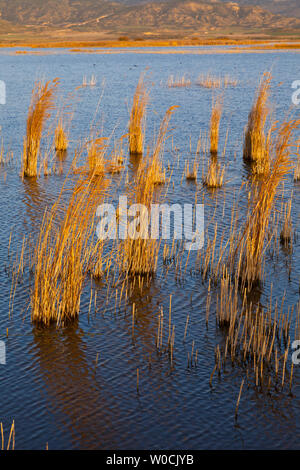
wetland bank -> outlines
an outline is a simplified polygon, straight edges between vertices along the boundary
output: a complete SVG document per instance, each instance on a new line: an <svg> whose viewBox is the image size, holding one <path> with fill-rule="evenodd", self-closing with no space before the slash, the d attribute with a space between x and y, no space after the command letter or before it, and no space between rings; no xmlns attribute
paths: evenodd
<svg viewBox="0 0 300 470"><path fill-rule="evenodd" d="M169 55L166 49L108 54L51 49L49 54L17 54L6 48L0 49L1 79L6 83L6 104L1 106L1 247L0 338L6 345L6 365L1 365L1 419L5 445L28 449L112 449L299 448L299 366L292 363L293 343L299 336L299 177L299 106L292 103L292 83L300 77L298 49L223 53L225 46L184 48L185 54L177 47ZM184 241L172 239L96 239L97 207L103 203L114 204L119 219L118 197L126 196L130 204L203 204L205 212L204 246L200 251L185 250Z"/></svg>

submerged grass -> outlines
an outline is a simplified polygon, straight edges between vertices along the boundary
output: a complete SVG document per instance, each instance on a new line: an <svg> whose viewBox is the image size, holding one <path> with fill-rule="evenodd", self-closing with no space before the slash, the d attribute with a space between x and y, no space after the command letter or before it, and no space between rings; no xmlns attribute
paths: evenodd
<svg viewBox="0 0 300 470"><path fill-rule="evenodd" d="M147 106L149 99L149 93L144 82L145 74L142 74L140 78L134 95L132 108L131 110L129 126L129 149L131 154L136 155L142 155L144 148L145 129L146 121L146 112Z"/></svg>

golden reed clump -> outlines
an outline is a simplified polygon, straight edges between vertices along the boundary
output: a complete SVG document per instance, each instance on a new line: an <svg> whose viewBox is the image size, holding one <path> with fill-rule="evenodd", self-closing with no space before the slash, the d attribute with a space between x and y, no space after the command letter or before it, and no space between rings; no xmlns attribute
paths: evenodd
<svg viewBox="0 0 300 470"><path fill-rule="evenodd" d="M146 117L146 112L147 106L149 99L149 93L144 82L145 74L142 74L139 80L135 93L133 100L133 103L130 116L129 129L129 149L131 154L135 155L139 155L143 154L145 133Z"/></svg>
<svg viewBox="0 0 300 470"><path fill-rule="evenodd" d="M266 129L267 120L270 113L270 107L268 101L270 93L270 87L272 78L271 74L266 72L263 76L259 85L253 105L248 117L248 121L245 133L243 156L244 160L253 164L254 173L259 174L263 174L268 171L270 162L269 157L270 151L269 144L272 131L267 132Z"/></svg>
<svg viewBox="0 0 300 470"><path fill-rule="evenodd" d="M291 392L293 374L293 365L288 372L287 365L287 358L291 341L290 334L290 327L293 314L293 307L288 309L287 313L283 313L283 300L280 309L276 301L273 307L272 297L269 304L264 309L261 305L255 306L248 303L246 294L241 300L239 294L239 282L237 278L233 279L225 273L221 281L221 287L217 299L217 321L220 328L225 334L224 343L221 347L216 348L214 371L218 369L220 374L222 366L225 370L227 360L231 362L232 366L236 365L241 366L247 378L248 383L254 383L255 387L268 390L272 385L276 390L280 385L282 389L287 381ZM299 324L299 308L296 320Z"/></svg>
<svg viewBox="0 0 300 470"><path fill-rule="evenodd" d="M219 188L223 186L224 180L225 168L221 166L221 165L217 160L216 158L212 157L211 157L208 164L207 174L204 176L203 180L203 184L208 188Z"/></svg>
<svg viewBox="0 0 300 470"><path fill-rule="evenodd" d="M104 178L93 175L87 177L83 174L76 184L69 201L65 212L61 220L59 216L59 206L62 196L62 192L49 213L45 213L34 255L34 282L31 297L31 317L33 322L47 326L55 322L59 327L78 317L80 306L80 301L83 283L90 265L90 261L95 252L96 247L91 243L95 230L94 222L97 207L105 189Z"/></svg>
<svg viewBox="0 0 300 470"><path fill-rule="evenodd" d="M210 123L210 151L212 155L217 155L218 151L219 135L220 122L222 114L223 104L223 99L221 95L220 94L217 98L213 99L212 108L211 118Z"/></svg>
<svg viewBox="0 0 300 470"><path fill-rule="evenodd" d="M300 119L295 119L283 123L279 128L277 134L272 140L269 148L272 156L268 172L258 184L254 183L250 194L250 206L247 221L236 250L240 250L238 268L239 275L242 285L250 289L254 285L261 280L262 276L263 258L266 236L269 224L271 214L277 195L277 188L286 178L291 171L292 167L292 162L290 156L290 149L293 144L293 134L300 124Z"/></svg>
<svg viewBox="0 0 300 470"><path fill-rule="evenodd" d="M105 168L105 158L107 147L107 138L103 137L99 137L91 140L88 144L88 158L87 156L88 169L91 174L100 175L104 174Z"/></svg>
<svg viewBox="0 0 300 470"><path fill-rule="evenodd" d="M154 275L156 271L158 258L160 247L160 241L149 236L149 222L150 206L158 200L159 194L156 189L157 185L165 183L165 175L162 168L161 157L163 151L169 124L172 115L177 106L173 106L167 110L161 124L158 136L155 143L152 155L148 152L139 167L135 178L131 185L127 187L129 204L141 204L143 208L147 208L147 214L143 209L136 223L137 229L137 238L128 237L120 245L118 258L120 259L120 270L130 275L150 276Z"/></svg>
<svg viewBox="0 0 300 470"><path fill-rule="evenodd" d="M40 81L35 83L32 93L31 101L27 118L26 135L24 142L22 158L22 175L28 177L37 177L37 165L40 148L40 143L45 122L49 119L52 110L54 106L54 94L58 83L58 79L55 79L51 82L49 81L44 84Z"/></svg>
<svg viewBox="0 0 300 470"><path fill-rule="evenodd" d="M15 448L15 424L14 419L11 426L9 437L8 440L7 445L5 445L4 432L3 426L2 422L0 422L0 426L1 442L1 450L14 450Z"/></svg>

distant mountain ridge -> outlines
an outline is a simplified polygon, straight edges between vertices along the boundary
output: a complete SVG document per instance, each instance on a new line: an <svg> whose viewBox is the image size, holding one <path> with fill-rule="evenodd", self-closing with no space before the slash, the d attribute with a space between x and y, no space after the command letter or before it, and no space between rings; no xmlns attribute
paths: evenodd
<svg viewBox="0 0 300 470"><path fill-rule="evenodd" d="M254 5L259 6L264 9L274 14L278 14L287 17L293 17L300 18L300 0L234 0L237 4L242 5L248 5L252 6ZM147 3L147 0L115 0L124 4L140 4ZM216 3L216 0L206 0L207 3ZM223 2L228 2L228 0L217 0ZM160 1L158 0L152 0L155 1Z"/></svg>
<svg viewBox="0 0 300 470"><path fill-rule="evenodd" d="M238 0L234 2L226 2L222 0L175 0L142 2L138 0L121 0L112 2L104 0L0 0L0 29L4 31L20 26L28 30L37 28L46 30L51 29L100 32L138 34L153 34L160 32L171 35L180 31L187 34L196 34L211 31L248 31L262 29L278 30L300 29L300 12L298 17L291 12L291 17L281 16L261 7L270 4L273 10L278 7L278 11L282 11L282 4L289 5L292 10L297 7L298 0ZM263 6L248 4L251 3L258 3Z"/></svg>

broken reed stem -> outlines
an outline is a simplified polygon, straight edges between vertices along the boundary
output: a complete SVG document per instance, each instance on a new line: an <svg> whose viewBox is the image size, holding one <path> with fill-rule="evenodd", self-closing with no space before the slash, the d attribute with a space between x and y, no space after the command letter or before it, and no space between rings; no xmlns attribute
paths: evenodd
<svg viewBox="0 0 300 470"><path fill-rule="evenodd" d="M245 131L245 135L243 153L244 160L254 163L253 169L256 174L263 174L269 170L269 146L270 132L266 132L266 125L268 117L270 114L270 108L268 102L270 91L271 80L272 80L271 74L266 72L264 74L258 87L253 105L248 117L248 123Z"/></svg>

